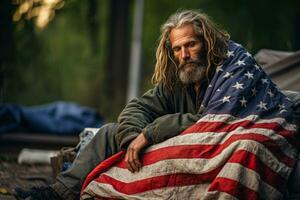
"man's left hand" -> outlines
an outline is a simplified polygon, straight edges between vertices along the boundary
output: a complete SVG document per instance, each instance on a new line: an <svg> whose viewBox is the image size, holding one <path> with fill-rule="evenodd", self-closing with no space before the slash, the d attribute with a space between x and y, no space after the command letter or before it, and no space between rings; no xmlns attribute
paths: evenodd
<svg viewBox="0 0 300 200"><path fill-rule="evenodd" d="M129 144L125 157L125 161L127 165L127 169L133 173L134 172L139 171L142 166L142 165L139 159L139 154L140 150L144 148L148 143L143 133L141 133Z"/></svg>

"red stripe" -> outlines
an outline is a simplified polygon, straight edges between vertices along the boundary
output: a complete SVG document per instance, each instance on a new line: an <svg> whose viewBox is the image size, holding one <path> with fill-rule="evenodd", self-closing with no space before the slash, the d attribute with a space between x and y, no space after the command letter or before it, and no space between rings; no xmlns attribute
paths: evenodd
<svg viewBox="0 0 300 200"><path fill-rule="evenodd" d="M167 187L182 186L195 185L210 182L214 179L221 169L222 168L217 168L209 172L201 174L172 174L154 177L144 179L127 183L118 180L104 174L103 174L98 178L95 181L106 184L112 185L114 189L121 193L129 195L135 194L151 190L163 188Z"/></svg>
<svg viewBox="0 0 300 200"><path fill-rule="evenodd" d="M229 179L227 178L217 177L212 183L208 190L209 192L218 191L224 192L236 197L236 198L246 200L256 200L260 199L259 194L253 190L250 189L246 187L240 183L234 180Z"/></svg>
<svg viewBox="0 0 300 200"><path fill-rule="evenodd" d="M126 152L125 151L121 151L108 158L99 164L87 175L81 189L81 194L83 191L93 179L101 173L105 172L107 170L124 157Z"/></svg>
<svg viewBox="0 0 300 200"><path fill-rule="evenodd" d="M287 130L285 129L279 124L275 122L269 123L257 123L257 124L251 121L247 120L238 122L230 124L229 124L222 122L200 122L188 128L182 133L181 134L197 133L214 132L230 132L235 130L238 128L242 127L246 129L256 128L260 128L272 130L273 131L277 134L282 136L294 147L298 146L298 142L299 141L295 140L295 136L296 132Z"/></svg>
<svg viewBox="0 0 300 200"><path fill-rule="evenodd" d="M148 178L142 180L134 181L129 183L125 183L104 174L101 175L96 181L98 182L112 185L118 192L130 195L147 191L160 188L177 186L194 185L200 184L200 183L212 181L217 175L222 167L220 167L212 171L200 175L186 174L174 174ZM260 160L257 156L249 152L241 150L234 153L231 157L228 162L238 163L259 173L261 178L267 183L271 185L282 193L285 189L285 180L265 165ZM238 186L238 192L240 192L240 185L235 184L238 182L233 181L234 185L228 185L221 183L225 187L216 189L225 192L229 191L228 193L234 196L239 195L237 191L227 190L231 187L236 188L234 187ZM217 183L213 182L209 190L214 190L220 178L216 178ZM251 190L243 186L240 193L244 194L244 191L249 193L253 190ZM251 198L253 194L249 194Z"/></svg>
<svg viewBox="0 0 300 200"><path fill-rule="evenodd" d="M164 147L144 154L142 158L142 162L144 166L152 164L156 162L168 159L193 158L204 158L209 159L213 158L218 155L230 145L234 142L244 140L253 140L258 142L262 144L271 151L278 160L288 166L293 168L295 161L295 159L289 157L284 154L280 148L272 139L262 135L251 133L247 133L239 135L233 135L226 140L223 144L207 145L185 145ZM116 165L121 168L126 168L126 163L123 161Z"/></svg>
<svg viewBox="0 0 300 200"><path fill-rule="evenodd" d="M244 150L240 150L236 152L235 152L232 156L228 161L228 162L241 164L242 165L247 168L251 169L255 171L259 174L261 179L268 184L272 186L282 193L286 190L286 180L262 162L259 157L252 153Z"/></svg>

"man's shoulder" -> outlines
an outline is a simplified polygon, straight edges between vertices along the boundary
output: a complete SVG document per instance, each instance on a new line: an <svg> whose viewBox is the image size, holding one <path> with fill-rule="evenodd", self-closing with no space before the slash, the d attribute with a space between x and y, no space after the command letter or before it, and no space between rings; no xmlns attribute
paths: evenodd
<svg viewBox="0 0 300 200"><path fill-rule="evenodd" d="M256 62L253 56L240 44L231 40L230 40L228 44L228 50L227 48L226 58L223 63L222 65L222 69L228 72L229 71L236 71L237 69L242 70L246 70L246 68L250 66L251 68L256 66Z"/></svg>

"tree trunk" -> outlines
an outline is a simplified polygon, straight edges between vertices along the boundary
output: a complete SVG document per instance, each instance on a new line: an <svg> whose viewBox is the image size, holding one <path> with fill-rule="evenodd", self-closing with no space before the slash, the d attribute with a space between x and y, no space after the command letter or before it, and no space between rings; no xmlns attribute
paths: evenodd
<svg viewBox="0 0 300 200"><path fill-rule="evenodd" d="M9 67L9 65L12 65L14 50L13 32L12 11L13 6L12 8L11 0L1 0L0 3L0 56L0 101L1 103L5 101L5 84L6 72Z"/></svg>
<svg viewBox="0 0 300 200"><path fill-rule="evenodd" d="M123 107L124 107L127 88L128 60L128 56L129 52L128 47L129 42L128 37L128 31L129 0L110 0L111 11L110 16L108 44L109 50L108 58L106 66L106 71L105 92L107 99L109 105L104 108L108 111L104 113L109 113L112 115L109 117L116 117Z"/></svg>
<svg viewBox="0 0 300 200"><path fill-rule="evenodd" d="M96 55L97 54L99 49L98 48L99 44L98 43L99 24L98 13L98 0L88 0L88 4L87 21L91 47L92 55Z"/></svg>

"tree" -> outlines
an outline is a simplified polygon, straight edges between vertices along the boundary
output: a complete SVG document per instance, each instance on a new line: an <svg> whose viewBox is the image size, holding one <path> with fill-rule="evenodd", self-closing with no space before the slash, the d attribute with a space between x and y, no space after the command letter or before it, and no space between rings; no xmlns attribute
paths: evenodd
<svg viewBox="0 0 300 200"><path fill-rule="evenodd" d="M127 88L128 58L128 40L128 33L129 27L128 23L129 9L130 0L112 0L110 6L111 10L109 20L110 18L109 37L107 43L109 52L108 57L106 64L105 77L105 87L104 89L106 98L107 106L103 108L105 113L109 113L108 109L112 115L120 112L120 110L124 107Z"/></svg>
<svg viewBox="0 0 300 200"><path fill-rule="evenodd" d="M12 17L12 13L13 5L12 5L10 0L2 0L0 3L0 34L0 87L0 102L4 102L5 88L6 71L9 67L9 65L12 65L14 50L13 30Z"/></svg>

